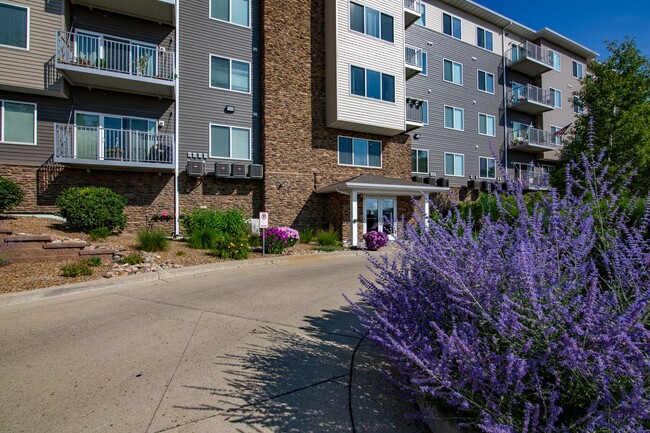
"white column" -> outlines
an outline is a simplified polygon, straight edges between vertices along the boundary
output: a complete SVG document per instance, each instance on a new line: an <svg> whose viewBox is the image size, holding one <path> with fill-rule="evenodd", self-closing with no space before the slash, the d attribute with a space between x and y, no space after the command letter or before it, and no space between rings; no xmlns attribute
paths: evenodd
<svg viewBox="0 0 650 433"><path fill-rule="evenodd" d="M423 197L424 202L425 222L425 227L428 228L429 226L430 207L429 200L429 194L423 192L422 199Z"/></svg>
<svg viewBox="0 0 650 433"><path fill-rule="evenodd" d="M350 209L351 231L352 229L351 238L351 242L352 246L356 246L358 243L358 223L357 219L358 213L358 206L357 191L352 189L350 196Z"/></svg>

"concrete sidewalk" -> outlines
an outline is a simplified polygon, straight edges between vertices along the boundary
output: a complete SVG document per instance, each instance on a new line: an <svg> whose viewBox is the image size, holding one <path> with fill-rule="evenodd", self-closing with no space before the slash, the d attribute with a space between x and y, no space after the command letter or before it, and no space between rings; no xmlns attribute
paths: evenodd
<svg viewBox="0 0 650 433"><path fill-rule="evenodd" d="M184 275L173 274L157 279L113 286L114 280L76 287L41 290L39 295L0 298L0 432L44 431L61 432L390 432L418 433L427 431L421 425L404 421L403 414L416 409L402 401L377 370L381 357L351 329L356 323L340 293L356 294L359 274L367 271L364 253L306 256L255 263L240 268L210 267Z"/></svg>

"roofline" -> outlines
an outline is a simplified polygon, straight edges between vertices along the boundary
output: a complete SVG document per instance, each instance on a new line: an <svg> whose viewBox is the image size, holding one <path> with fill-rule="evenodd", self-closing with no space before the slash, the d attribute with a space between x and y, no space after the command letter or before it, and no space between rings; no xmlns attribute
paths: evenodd
<svg viewBox="0 0 650 433"><path fill-rule="evenodd" d="M426 186L424 184L408 185L384 184L361 183L351 182L344 182L317 189L315 192L320 193L341 192L341 190L346 190L351 191L355 190L364 191L389 191L416 194L442 192L449 191L448 187Z"/></svg>

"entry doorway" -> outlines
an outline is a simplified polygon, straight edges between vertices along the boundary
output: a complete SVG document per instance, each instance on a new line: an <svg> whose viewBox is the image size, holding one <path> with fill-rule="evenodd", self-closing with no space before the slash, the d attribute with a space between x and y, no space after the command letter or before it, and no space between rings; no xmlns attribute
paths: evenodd
<svg viewBox="0 0 650 433"><path fill-rule="evenodd" d="M395 239L396 216L397 214L396 210L397 202L395 197L365 197L363 203L363 233L370 231L381 231L387 234L391 240Z"/></svg>

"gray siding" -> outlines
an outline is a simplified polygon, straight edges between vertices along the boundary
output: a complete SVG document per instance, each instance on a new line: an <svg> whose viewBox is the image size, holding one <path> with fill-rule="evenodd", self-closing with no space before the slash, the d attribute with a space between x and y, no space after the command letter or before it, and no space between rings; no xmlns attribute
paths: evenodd
<svg viewBox="0 0 650 433"><path fill-rule="evenodd" d="M262 51L261 28L261 1L255 0L251 1L251 28L246 28L209 18L209 0L180 2L180 33L179 92L178 99L180 116L179 147L179 167L184 168L187 152L209 153L209 127L211 123L223 125L251 128L252 140L252 163L262 163L261 149L262 143L261 125L262 121L261 102L261 57ZM251 86L251 94L238 93L209 87L210 61L210 54L251 62L252 81ZM208 171L213 171L216 159L208 159ZM225 112L226 105L235 106L235 112L231 114Z"/></svg>

